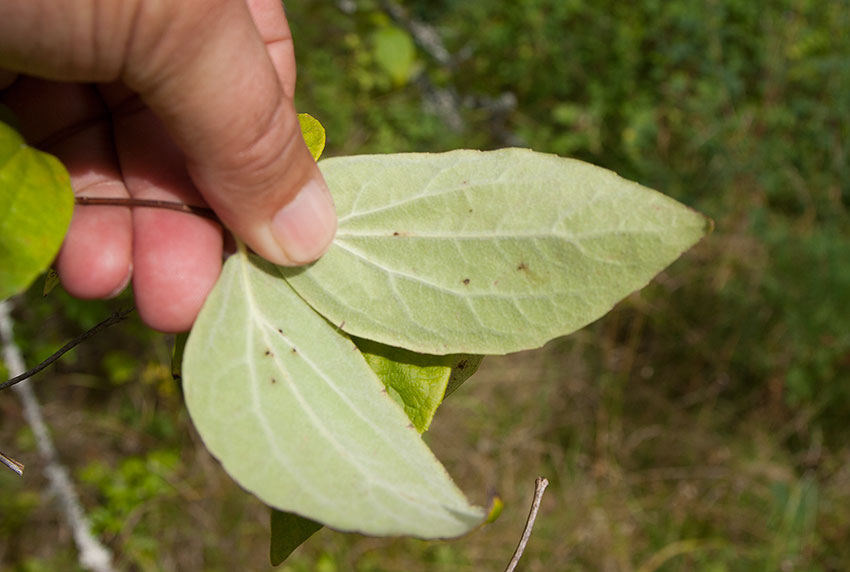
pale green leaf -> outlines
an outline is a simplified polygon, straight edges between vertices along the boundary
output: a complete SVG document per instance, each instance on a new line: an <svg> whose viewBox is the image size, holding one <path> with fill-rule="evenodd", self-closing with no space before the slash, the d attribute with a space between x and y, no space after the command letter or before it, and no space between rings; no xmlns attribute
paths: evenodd
<svg viewBox="0 0 850 572"><path fill-rule="evenodd" d="M322 124L315 118L309 114L305 113L299 113L298 116L299 123L303 138L314 160L318 160L321 156L326 144L326 133Z"/></svg>
<svg viewBox="0 0 850 572"><path fill-rule="evenodd" d="M276 566L281 563L299 546L322 528L321 524L294 514L271 509L270 526L270 560L272 565Z"/></svg>
<svg viewBox="0 0 850 572"><path fill-rule="evenodd" d="M538 347L552 338L570 333L605 314L617 302L643 285L707 233L711 223L704 216L657 192L621 178L613 172L575 160L518 149L506 149L492 152L458 151L441 154L408 154L341 157L322 161L319 165L332 191L339 216L338 234L328 253L310 267L278 270L318 312L352 335L424 353L498 354Z"/></svg>
<svg viewBox="0 0 850 572"><path fill-rule="evenodd" d="M439 356L419 353L360 338L352 339L363 354L368 364L386 386L389 393L403 408L408 417L420 433L428 429L435 413L447 392L450 383L456 388L477 369L483 356L463 354L452 354Z"/></svg>
<svg viewBox="0 0 850 572"><path fill-rule="evenodd" d="M265 261L241 251L227 260L221 275L193 327L184 352L182 374L187 408L207 447L236 481L274 508L320 522L336 529L375 535L409 535L427 538L459 536L483 522L484 510L470 505L411 425L401 408L393 401L350 339L312 310Z"/></svg>
<svg viewBox="0 0 850 572"><path fill-rule="evenodd" d="M4 299L27 288L38 275L44 271L58 252L71 219L74 198L67 172L56 158L26 145L20 135L5 123L0 123L0 269L0 299Z"/></svg>

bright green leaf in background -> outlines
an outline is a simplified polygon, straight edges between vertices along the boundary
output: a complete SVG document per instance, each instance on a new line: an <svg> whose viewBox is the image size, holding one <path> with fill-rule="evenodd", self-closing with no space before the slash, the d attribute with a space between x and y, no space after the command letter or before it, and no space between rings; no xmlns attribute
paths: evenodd
<svg viewBox="0 0 850 572"><path fill-rule="evenodd" d="M372 36L372 43L374 59L380 68L387 73L396 86L406 85L413 71L416 58L416 48L409 34L400 28L390 25L386 25L375 31Z"/></svg>
<svg viewBox="0 0 850 572"><path fill-rule="evenodd" d="M319 121L309 114L305 113L299 113L298 118L301 131L306 144L312 155L314 160L318 160L321 156L326 143L326 131Z"/></svg>
<svg viewBox="0 0 850 572"><path fill-rule="evenodd" d="M191 332L185 348L182 371L186 403L193 420L206 445L235 480L270 506L314 520L336 529L376 535L410 535L424 538L453 537L466 533L484 520L484 510L471 506L424 443L399 406L390 397L351 340L313 311L279 276L273 266L241 251L228 259Z"/></svg>
<svg viewBox="0 0 850 572"><path fill-rule="evenodd" d="M708 232L711 222L700 214L655 191L626 180L605 169L574 160L517 148L489 152L457 151L441 154L407 154L341 157L322 161L320 166L334 197L340 219L335 241L323 258L306 268L278 268L298 293L320 313L349 334L424 353L499 354L538 347L555 337L571 333L605 314L615 303L642 286Z"/></svg>
<svg viewBox="0 0 850 572"><path fill-rule="evenodd" d="M27 288L32 281L49 265L58 252L70 222L73 209L74 197L67 172L57 159L28 146L17 132L4 123L0 123L0 270L0 299L4 299Z"/></svg>
<svg viewBox="0 0 850 572"><path fill-rule="evenodd" d="M453 390L475 372L484 356L464 354L452 354L440 356L418 353L360 338L353 338L354 342L363 354L368 364L387 388L389 393L403 408L408 417L420 433L428 429L437 408L441 403L451 382Z"/></svg>

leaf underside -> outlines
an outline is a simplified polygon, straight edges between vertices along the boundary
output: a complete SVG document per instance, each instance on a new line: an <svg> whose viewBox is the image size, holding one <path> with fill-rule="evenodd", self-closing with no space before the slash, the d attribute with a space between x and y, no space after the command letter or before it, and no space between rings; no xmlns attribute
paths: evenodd
<svg viewBox="0 0 850 572"><path fill-rule="evenodd" d="M299 294L320 313L349 334L424 353L500 354L538 347L553 338L573 332L605 314L617 302L642 286L707 233L711 222L702 215L657 192L624 179L610 171L578 161L519 149L508 149L490 152L458 151L440 154L365 155L322 160L319 164L333 194L339 217L338 235L326 255L306 268L277 268Z"/></svg>
<svg viewBox="0 0 850 572"><path fill-rule="evenodd" d="M186 403L193 420L206 445L235 480L270 506L314 520L336 529L374 535L408 535L426 538L454 537L466 533L484 520L484 510L471 506L424 443L400 407L390 397L351 340L313 311L277 274L273 266L242 251L228 259L193 328L185 349L182 372Z"/></svg>

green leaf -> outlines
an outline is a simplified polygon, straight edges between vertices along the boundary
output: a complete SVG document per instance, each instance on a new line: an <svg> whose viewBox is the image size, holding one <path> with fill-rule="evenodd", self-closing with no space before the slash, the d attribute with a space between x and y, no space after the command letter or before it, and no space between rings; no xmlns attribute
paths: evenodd
<svg viewBox="0 0 850 572"><path fill-rule="evenodd" d="M208 448L237 482L272 507L320 522L336 529L375 535L410 535L423 538L452 537L466 533L484 520L484 510L470 505L419 436L401 409L391 398L350 339L312 310L279 276L273 266L243 251L229 257L191 332L185 350L182 371L187 409Z"/></svg>
<svg viewBox="0 0 850 572"><path fill-rule="evenodd" d="M405 85L413 72L416 55L415 45L409 34L403 30L394 26L388 25L377 30L372 36L373 54L377 64L391 79L396 86Z"/></svg>
<svg viewBox="0 0 850 572"><path fill-rule="evenodd" d="M46 297L60 282L58 274L53 268L48 268L45 274L45 279L43 289L43 297Z"/></svg>
<svg viewBox="0 0 850 572"><path fill-rule="evenodd" d="M188 332L183 332L175 335L174 344L172 350L171 372L173 380L182 380L182 366L184 353L189 334Z"/></svg>
<svg viewBox="0 0 850 572"><path fill-rule="evenodd" d="M278 270L307 302L349 334L424 353L500 354L538 347L555 337L571 333L605 314L618 301L638 289L702 237L710 228L710 220L662 194L623 179L610 171L574 160L516 148L489 152L457 151L441 154L406 154L341 157L322 161L319 165L332 191L339 216L338 234L328 253L310 267Z"/></svg>
<svg viewBox="0 0 850 572"><path fill-rule="evenodd" d="M299 113L298 118L301 131L305 142L315 161L317 161L321 156L326 143L326 133L324 128L318 120L309 114L305 113Z"/></svg>
<svg viewBox="0 0 850 572"><path fill-rule="evenodd" d="M74 197L67 172L56 158L26 145L21 136L5 123L0 123L0 269L0 299L4 299L25 289L50 263L58 252L70 222L73 209Z"/></svg>
<svg viewBox="0 0 850 572"><path fill-rule="evenodd" d="M299 546L322 528L321 524L294 514L271 509L271 527L270 560L273 566L279 565Z"/></svg>
<svg viewBox="0 0 850 572"><path fill-rule="evenodd" d="M352 338L371 368L385 385L389 393L403 408L408 417L420 434L428 429L438 406L442 401L452 380L457 387L476 370L483 356L474 356L466 354L453 354L441 356L418 353L360 338Z"/></svg>

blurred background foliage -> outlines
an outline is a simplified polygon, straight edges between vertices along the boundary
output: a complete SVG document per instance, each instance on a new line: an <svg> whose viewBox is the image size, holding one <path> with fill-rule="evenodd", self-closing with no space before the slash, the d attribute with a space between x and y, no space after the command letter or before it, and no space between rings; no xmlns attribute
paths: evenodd
<svg viewBox="0 0 850 572"><path fill-rule="evenodd" d="M504 496L506 509L499 521L459 541L445 542L362 538L321 531L281 567L288 572L502 570L522 529L535 475L545 474L552 482L521 569L531 571L836 571L850 568L850 447L846 429L850 405L850 2L814 0L646 0L634 3L605 0L408 0L403 2L294 0L286 3L299 63L298 109L319 117L329 131L326 155L520 146L585 159L672 195L716 219L715 233L604 319L539 351L485 360L480 372L443 405L426 437L463 488L482 503L491 488ZM231 483L197 441L169 372L169 340L130 320L76 349L36 382L63 459L71 466L97 530L125 570L267 570L267 511ZM29 464L26 479L0 472L0 568L16 571L76 570L72 542L45 489L31 435L11 394L0 400L0 440L3 450ZM130 299L80 303L57 291L44 300L34 290L17 305L18 337L32 365Z"/></svg>

